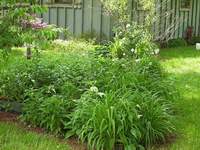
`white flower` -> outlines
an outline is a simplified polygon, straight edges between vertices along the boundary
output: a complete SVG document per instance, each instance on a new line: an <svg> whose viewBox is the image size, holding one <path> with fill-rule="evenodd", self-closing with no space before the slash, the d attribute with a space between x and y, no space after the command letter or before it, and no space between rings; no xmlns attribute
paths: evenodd
<svg viewBox="0 0 200 150"><path fill-rule="evenodd" d="M196 43L196 50L200 50L200 43Z"/></svg>
<svg viewBox="0 0 200 150"><path fill-rule="evenodd" d="M140 59L137 59L134 61L139 62L140 62Z"/></svg>
<svg viewBox="0 0 200 150"><path fill-rule="evenodd" d="M135 50L134 49L133 47L131 50L131 51L133 54Z"/></svg>
<svg viewBox="0 0 200 150"><path fill-rule="evenodd" d="M115 58L111 60L114 62L118 61L118 58Z"/></svg>
<svg viewBox="0 0 200 150"><path fill-rule="evenodd" d="M98 95L101 97L105 96L105 93L99 92L98 91Z"/></svg>
<svg viewBox="0 0 200 150"><path fill-rule="evenodd" d="M127 54L123 53L123 57L124 56Z"/></svg>
<svg viewBox="0 0 200 150"><path fill-rule="evenodd" d="M93 85L90 89L91 93L92 92L98 93L98 88L94 86Z"/></svg>
<svg viewBox="0 0 200 150"><path fill-rule="evenodd" d="M127 23L126 28L128 28L132 25L128 24Z"/></svg>
<svg viewBox="0 0 200 150"><path fill-rule="evenodd" d="M139 120L142 116L143 115L138 115L137 117Z"/></svg>
<svg viewBox="0 0 200 150"><path fill-rule="evenodd" d="M137 104L136 107L140 109L141 108L139 104Z"/></svg>
<svg viewBox="0 0 200 150"><path fill-rule="evenodd" d="M124 41L127 39L125 37L121 39Z"/></svg>
<svg viewBox="0 0 200 150"><path fill-rule="evenodd" d="M154 51L156 55L159 54L160 50L161 49L155 49Z"/></svg>
<svg viewBox="0 0 200 150"><path fill-rule="evenodd" d="M70 41L59 39L55 40L54 39L53 43L59 45L64 46L71 43L70 42Z"/></svg>
<svg viewBox="0 0 200 150"><path fill-rule="evenodd" d="M127 66L124 64L120 65L125 68Z"/></svg>

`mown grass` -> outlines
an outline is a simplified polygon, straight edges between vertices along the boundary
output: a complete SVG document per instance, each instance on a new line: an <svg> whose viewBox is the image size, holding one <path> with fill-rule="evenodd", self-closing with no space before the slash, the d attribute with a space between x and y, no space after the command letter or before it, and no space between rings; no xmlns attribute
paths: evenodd
<svg viewBox="0 0 200 150"><path fill-rule="evenodd" d="M181 95L181 99L176 102L177 111L178 111L176 123L178 131L177 137L175 142L166 147L159 149L182 150L200 150L200 108L199 110L200 102L200 51L196 51L194 47L183 47L185 48L167 49L161 51L161 62L164 67L169 73L171 78L174 78L176 85L179 90Z"/></svg>
<svg viewBox="0 0 200 150"><path fill-rule="evenodd" d="M70 150L69 147L68 148L66 144L61 144L56 140L47 136L48 135L40 135L36 133L30 132L15 126L9 123L0 123L0 150Z"/></svg>

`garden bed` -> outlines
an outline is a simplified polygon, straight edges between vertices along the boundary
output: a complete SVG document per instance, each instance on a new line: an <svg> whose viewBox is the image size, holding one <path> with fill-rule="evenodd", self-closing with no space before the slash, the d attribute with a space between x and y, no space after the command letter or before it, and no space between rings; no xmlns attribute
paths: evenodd
<svg viewBox="0 0 200 150"><path fill-rule="evenodd" d="M17 120L18 114L11 113L5 112L0 111L0 121L3 122L1 121L6 122L17 122Z"/></svg>
<svg viewBox="0 0 200 150"><path fill-rule="evenodd" d="M0 100L0 111L3 111L16 113L20 114L22 111L22 104L18 102L14 102L5 100Z"/></svg>
<svg viewBox="0 0 200 150"><path fill-rule="evenodd" d="M76 53L64 53L44 53L38 58L34 58L28 61L22 58L18 59L11 59L16 61L7 66L2 73L0 79L0 83L2 86L0 95L4 95L13 101L4 100L0 102L11 107L11 112L21 112L21 102L23 105L23 110L21 118L24 122L33 126L41 127L50 133L67 138L76 137L86 143L92 148L97 149L114 149L116 144L120 145L118 149L123 149L123 147L128 147L132 149L139 147L148 147L161 141L165 141L168 135L175 133L173 122L173 108L171 106L175 98L176 92L167 76L156 58L152 57L145 57L139 61L133 59L114 59L107 57L97 56L93 52L84 54ZM151 123L151 129L147 126ZM158 132L151 132L156 130Z"/></svg>

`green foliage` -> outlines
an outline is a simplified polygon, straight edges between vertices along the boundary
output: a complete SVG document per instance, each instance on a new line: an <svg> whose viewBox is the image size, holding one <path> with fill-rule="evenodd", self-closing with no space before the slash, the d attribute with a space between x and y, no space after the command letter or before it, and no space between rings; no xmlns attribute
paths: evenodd
<svg viewBox="0 0 200 150"><path fill-rule="evenodd" d="M192 40L190 44L195 45L196 43L200 43L200 37L192 37Z"/></svg>
<svg viewBox="0 0 200 150"><path fill-rule="evenodd" d="M80 53L84 54L89 51L89 52L94 50L95 49L94 42L95 41L88 41L79 39L67 40L62 40L58 39L60 40L55 40L51 43L49 48L47 49L59 52L66 52L70 53L73 52Z"/></svg>
<svg viewBox="0 0 200 150"><path fill-rule="evenodd" d="M0 2L0 6L4 8L6 12L0 19L0 24L1 28L0 30L1 34L0 41L0 48L4 50L5 51L11 50L12 47L26 45L24 46L30 47L32 46L38 50L39 48L43 48L48 42L57 38L59 38L58 37L60 33L64 33L65 37L68 33L67 30L43 23L42 19L36 17L37 15L45 12L46 8L40 5L40 1L38 0L12 0L8 1L2 0Z"/></svg>
<svg viewBox="0 0 200 150"><path fill-rule="evenodd" d="M25 98L25 94L26 90L33 88L34 89L38 89L43 87L43 93L47 95L59 94L72 97L79 97L82 92L88 88L88 81L90 77L89 73L91 69L90 60L87 55L84 56L80 55L76 55L70 54L72 55L66 55L65 59L62 55L50 61L51 56L44 59L37 58L29 61L23 59L12 66L11 66L5 70L2 70L0 81L1 86L0 91L1 95L6 96L13 100L21 101L22 103ZM70 87L69 92L67 92L66 88Z"/></svg>
<svg viewBox="0 0 200 150"><path fill-rule="evenodd" d="M151 95L150 93L133 91L126 89L126 93L120 93L125 88L121 88L118 92L112 92L106 93L102 96L99 92L90 91L81 97L81 98L77 103L75 110L71 113L70 117L72 118L70 122L65 125L69 131L67 136L73 135L77 135L82 141L87 141L90 149L96 148L97 150L104 149L113 149L116 143L122 143L125 147L133 149L141 147L148 147L154 143L158 141L164 141L166 136L174 131L174 127L171 113L169 110L171 111L170 102L165 102L156 95Z"/></svg>
<svg viewBox="0 0 200 150"><path fill-rule="evenodd" d="M177 39L172 39L168 41L168 46L169 48L182 47L187 46L187 44L186 40L179 38Z"/></svg>
<svg viewBox="0 0 200 150"><path fill-rule="evenodd" d="M108 37L103 33L97 33L97 32L93 30L94 31L90 31L83 33L79 36L78 37L79 39L83 39L90 42L91 41L96 42L94 43L98 44L103 40L108 40Z"/></svg>
<svg viewBox="0 0 200 150"><path fill-rule="evenodd" d="M67 116L67 115L71 110L72 105L73 107L73 102L69 100L63 100L62 97L55 96L49 97L45 97L38 91L33 92L31 89L29 94L28 92L27 94L28 98L26 100L23 107L23 114L21 118L23 120L30 124L45 128L46 129L51 132L53 132L57 134L63 134L64 124L62 123L70 121L69 120L69 118Z"/></svg>
<svg viewBox="0 0 200 150"><path fill-rule="evenodd" d="M18 61L19 64L15 64L15 66L10 67L9 70L3 70L1 73L0 83L1 85L0 90L0 94L4 96L8 97L13 100L20 101L24 99L24 94L25 90L33 84L30 75L29 70L31 67L31 65L27 63Z"/></svg>
<svg viewBox="0 0 200 150"><path fill-rule="evenodd" d="M118 26L125 27L127 23L130 23L130 14L128 10L128 0L101 0L101 2L105 8L105 9L109 14L110 15L114 17Z"/></svg>
<svg viewBox="0 0 200 150"><path fill-rule="evenodd" d="M136 101L139 115L140 115L139 126L137 127L141 129L140 130L142 136L140 140L140 143L146 147L151 147L152 143L161 142L165 142L166 137L164 136L172 134L175 130L174 124L173 121L173 115L171 111L171 104L170 102L166 102L162 99L161 99L156 95L152 95L148 93L138 93L134 99Z"/></svg>
<svg viewBox="0 0 200 150"><path fill-rule="evenodd" d="M95 52L96 56L105 57L111 57L111 55L110 51L108 47L108 45L99 45L95 47Z"/></svg>
<svg viewBox="0 0 200 150"><path fill-rule="evenodd" d="M24 0L26 1L16 0L8 0L10 1L5 0L1 0L0 2L0 6L7 10L3 17L0 18L0 24L1 28L0 30L1 34L0 43L0 48L9 49L14 46L19 46L23 44L23 42L21 39L21 35L19 34L23 33L23 30L21 22L24 19L30 20L31 19L30 15L28 17L28 14L32 14L34 13L35 14L44 12L44 8L43 8L39 5L38 5L36 0L30 1ZM30 4L31 1L33 5L26 5L28 6L23 7L20 5L18 4L22 2L26 2L29 4Z"/></svg>
<svg viewBox="0 0 200 150"><path fill-rule="evenodd" d="M117 144L122 144L126 149L145 148L159 141L164 141L168 135L174 131L173 121L172 121L174 109L172 105L176 97L172 82L168 80L165 73L157 60L148 56L137 59L120 59L109 57L97 57L96 52L89 51L84 53L71 52L65 53L53 53L47 54L43 52L40 58L29 60L18 61L17 64L13 64L11 68L3 69L1 75L0 81L1 89L1 95L6 96L14 100L21 100L24 104L22 119L30 124L46 128L48 131L58 133L62 135L66 134L67 137L72 136L78 136L84 142L88 143L89 148L104 149L110 150Z"/></svg>
<svg viewBox="0 0 200 150"><path fill-rule="evenodd" d="M152 55L156 53L156 55L158 50L157 45L153 43L153 38L151 34L151 28L153 24L153 21L155 17L155 0L145 0L137 1L138 5L142 5L141 6L145 11L146 9L148 14L147 14L145 18L145 23L144 25L140 25L136 22L133 21L130 14L135 13L129 10L133 11L129 6L129 1L127 0L101 0L101 1L103 5L109 13L110 14L115 17L115 23L114 32L116 36L114 37L114 41L109 48L111 52L114 56L119 58L128 57L133 57L140 58L147 55Z"/></svg>
<svg viewBox="0 0 200 150"><path fill-rule="evenodd" d="M94 148L98 150L103 149L107 149L111 150L116 143L121 143L127 146L133 145L133 149L138 143L138 139L140 139L141 135L140 131L137 126L138 116L135 106L134 102L129 101L131 95L125 95L122 97L116 95L118 94L113 92L109 93L106 93L105 96L100 97L97 93L89 92L84 95L81 98L77 103L77 106L75 110L71 115L72 118L68 125L72 132L79 136L80 139L84 141L88 141L88 145L90 149L94 149Z"/></svg>
<svg viewBox="0 0 200 150"><path fill-rule="evenodd" d="M137 25L133 24L132 25L128 24L125 29L121 29L121 28L118 29L116 37L114 38L114 42L111 44L110 49L114 56L117 56L118 58L129 57L142 58L140 57L148 56L156 54L157 47L158 46L151 41L153 41L152 36L147 29L144 28Z"/></svg>
<svg viewBox="0 0 200 150"><path fill-rule="evenodd" d="M134 13L129 6L129 1L127 0L101 0L102 5L104 6L106 11L111 15L114 17L116 25L117 26L123 29L125 29L127 24L132 23L134 23L133 19L132 19L130 14ZM136 2L136 3L140 3L139 4L143 9L144 10L148 13L146 17L145 18L145 24L144 26L150 31L153 24L153 22L155 18L155 0L141 0Z"/></svg>
<svg viewBox="0 0 200 150"><path fill-rule="evenodd" d="M173 109L172 104L176 97L175 96L173 85L166 81L166 77L160 65L156 60L147 58L137 63L132 62L128 62L124 60L116 60L114 61L109 59L103 60L99 60L97 64L93 68L97 68L95 73L96 75L96 87L91 87L89 91L82 95L81 99L78 101L74 111L70 114L71 121L65 125L69 131L67 136L76 135L81 139L88 142L89 148L104 149L112 149L116 143L121 143L126 147L134 146L132 149L144 146L147 147L158 141L164 141L166 136L174 131L173 119Z"/></svg>

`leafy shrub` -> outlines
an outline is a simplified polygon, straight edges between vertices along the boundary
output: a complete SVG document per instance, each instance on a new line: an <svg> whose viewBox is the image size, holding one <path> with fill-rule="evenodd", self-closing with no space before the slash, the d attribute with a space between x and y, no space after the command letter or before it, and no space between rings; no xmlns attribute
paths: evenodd
<svg viewBox="0 0 200 150"><path fill-rule="evenodd" d="M32 21L32 20L34 17L29 14L39 13L43 13L45 10L43 7L39 6L34 2L32 4L30 8L15 6L17 5L16 1L11 1L1 0L0 3L0 5L6 7L6 11L7 11L0 19L0 24L1 28L0 30L1 34L0 43L0 48L4 49L5 50L9 50L14 46L22 46L20 45L24 44L22 38L22 34L26 32L23 27L22 24L23 21L21 20L27 19L27 21ZM32 37L31 34L29 34L29 37ZM31 33L34 34L34 32Z"/></svg>
<svg viewBox="0 0 200 150"><path fill-rule="evenodd" d="M62 55L50 60L48 57L41 59L35 59L28 61L23 59L23 60L14 63L18 64L9 65L7 69L2 71L0 81L0 94L8 97L13 100L22 101L25 99L25 94L26 90L33 88L33 89L37 89L43 87L44 94L52 95L57 94L66 95L67 97L70 95L74 97L80 97L80 94L89 87L87 81L91 75L88 75L92 72L90 70L91 66L90 64L91 60L87 56L77 55L67 55L63 59L63 55ZM73 87L75 93L68 94L66 91L67 86Z"/></svg>
<svg viewBox="0 0 200 150"><path fill-rule="evenodd" d="M95 52L96 56L105 57L110 57L111 56L110 53L109 49L107 45L100 45L95 47Z"/></svg>
<svg viewBox="0 0 200 150"><path fill-rule="evenodd" d="M68 122L69 121L69 117L68 119L67 115L71 110L73 105L73 101L69 100L63 100L62 97L54 96L50 97L46 97L38 91L32 92L34 91L29 91L28 96L30 98L26 99L26 100L23 107L23 114L21 119L33 125L39 126L44 128L51 132L60 133L61 135L64 128L64 122Z"/></svg>
<svg viewBox="0 0 200 150"><path fill-rule="evenodd" d="M126 27L126 29L124 30L119 29L119 30L117 33L113 43L111 44L110 49L114 56L116 56L119 58L136 57L136 58L145 56L149 56L155 54L157 49L158 49L157 45L152 42L152 37L146 29L137 25L131 24L133 25L128 24Z"/></svg>
<svg viewBox="0 0 200 150"><path fill-rule="evenodd" d="M41 87L50 86L56 83L57 78L57 74L55 71L56 64L54 63L49 63L41 62L40 59L36 59L38 60L27 61L25 60L19 61L18 64L13 65L15 66L10 66L7 71L5 69L1 75L0 84L1 82L1 95L7 96L8 97L12 100L21 101L22 103L24 99L25 101L25 93L27 89L33 88L37 89Z"/></svg>
<svg viewBox="0 0 200 150"><path fill-rule="evenodd" d="M9 97L9 99L13 100L20 101L24 99L24 94L25 90L33 85L30 72L31 64L27 63L23 61L21 63L19 60L18 64L15 64L15 66L11 67L7 70L3 70L1 73L0 84L0 94L3 96Z"/></svg>
<svg viewBox="0 0 200 150"><path fill-rule="evenodd" d="M89 31L81 34L78 38L83 39L87 41L94 41L95 43L99 43L100 41L104 39L105 41L107 38L107 36L103 34L102 35L93 30L94 31Z"/></svg>
<svg viewBox="0 0 200 150"><path fill-rule="evenodd" d="M192 37L191 44L194 45L197 43L200 43L200 37Z"/></svg>
<svg viewBox="0 0 200 150"><path fill-rule="evenodd" d="M187 46L187 44L186 40L179 38L177 39L172 39L168 41L168 47L171 48L180 47Z"/></svg>
<svg viewBox="0 0 200 150"><path fill-rule="evenodd" d="M22 40L21 40L17 30L12 26L13 27L8 27L8 24L4 23L5 22L0 22L1 27L0 32L1 32L3 36L0 37L0 48L9 48L10 50L10 47L17 46L22 46L23 44Z"/></svg>

